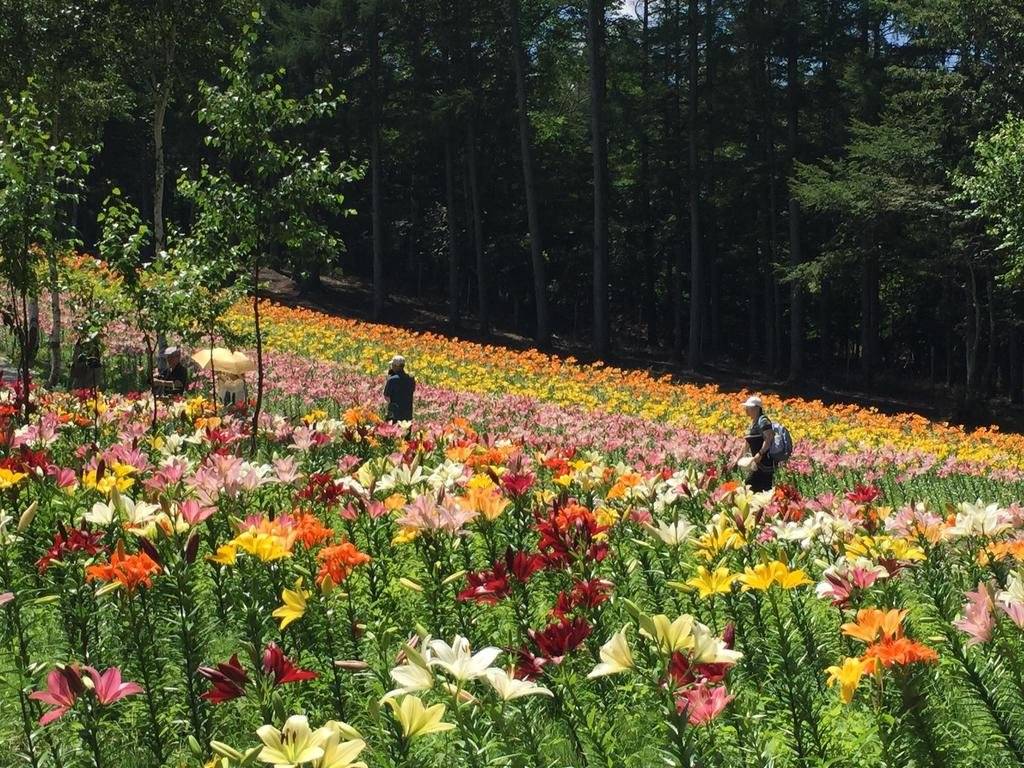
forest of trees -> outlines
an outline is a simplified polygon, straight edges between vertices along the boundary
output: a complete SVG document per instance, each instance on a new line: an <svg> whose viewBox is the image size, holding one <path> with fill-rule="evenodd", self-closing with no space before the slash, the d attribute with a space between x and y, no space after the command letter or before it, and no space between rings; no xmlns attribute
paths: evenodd
<svg viewBox="0 0 1024 768"><path fill-rule="evenodd" d="M962 394L1022 395L1022 307L1012 236L979 213L979 185L971 186L983 143L1024 108L1024 5L1014 0L488 0L267 0L260 9L258 66L280 72L285 91L299 99L325 86L346 99L322 119L282 129L292 140L364 169L344 190L352 215L335 214L329 222L345 249L273 248L272 263L310 290L329 271L362 276L372 283L374 317L387 320L390 297L399 293L437 304L451 328L503 329L531 336L544 348L556 337L589 348L596 357L636 349L691 370L724 363L781 379L815 378L871 385L909 379L954 388ZM211 156L198 117L200 82L214 82L255 8L237 0L7 0L0 4L0 92L10 98L31 86L54 144L64 141L91 154L85 193L68 218L84 248L93 251L102 234L96 217L115 186L152 222L154 248L161 250L171 229L188 230L196 212L177 182Z"/></svg>

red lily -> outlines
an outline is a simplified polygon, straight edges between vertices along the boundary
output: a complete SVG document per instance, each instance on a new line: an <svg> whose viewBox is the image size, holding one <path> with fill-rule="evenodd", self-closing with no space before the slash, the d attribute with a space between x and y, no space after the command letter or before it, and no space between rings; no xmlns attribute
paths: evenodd
<svg viewBox="0 0 1024 768"><path fill-rule="evenodd" d="M65 529L61 524L54 536L53 542L50 547L37 562L37 567L40 573L45 573L53 562L62 561L70 554L80 552L91 556L101 552L105 549L100 543L103 535L101 531L92 532L85 528L79 529L75 528Z"/></svg>
<svg viewBox="0 0 1024 768"><path fill-rule="evenodd" d="M311 680L315 679L319 676L315 671L305 670L296 667L293 662L286 658L283 652L276 643L270 641L265 650L263 656L263 671L268 675L273 675L275 685Z"/></svg>
<svg viewBox="0 0 1024 768"><path fill-rule="evenodd" d="M458 594L458 601L471 601L487 605L494 605L509 595L509 586L505 563L498 562L491 571L470 572L466 574L468 586Z"/></svg>
<svg viewBox="0 0 1024 768"><path fill-rule="evenodd" d="M505 554L505 564L509 573L519 581L525 584L536 573L543 569L545 565L545 559L541 554L518 551L513 552L510 547Z"/></svg>
<svg viewBox="0 0 1024 768"><path fill-rule="evenodd" d="M543 658L558 665L566 655L579 647L591 632L591 628L586 619L579 617L571 621L564 619L552 624L540 631L530 630L529 633Z"/></svg>
<svg viewBox="0 0 1024 768"><path fill-rule="evenodd" d="M528 472L524 473L510 473L505 474L502 478L502 484L509 496L516 498L523 496L534 484L535 478L533 474Z"/></svg>
<svg viewBox="0 0 1024 768"><path fill-rule="evenodd" d="M560 592L551 613L556 618L565 619L580 608L591 610L607 600L614 586L610 581L599 579L591 579L577 582L570 593Z"/></svg>
<svg viewBox="0 0 1024 768"><path fill-rule="evenodd" d="M214 704L219 704L242 696L245 692L245 687L249 679L247 674L240 664L236 653L227 663L220 663L213 667L199 667L197 671L199 675L210 681L214 685L211 689L200 696Z"/></svg>

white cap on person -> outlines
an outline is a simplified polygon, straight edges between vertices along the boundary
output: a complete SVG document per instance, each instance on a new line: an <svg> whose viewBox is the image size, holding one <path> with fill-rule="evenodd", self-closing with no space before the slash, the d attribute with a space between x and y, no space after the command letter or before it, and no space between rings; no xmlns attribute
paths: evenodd
<svg viewBox="0 0 1024 768"><path fill-rule="evenodd" d="M164 349L164 357L172 357L180 352L179 348L175 346L171 346Z"/></svg>
<svg viewBox="0 0 1024 768"><path fill-rule="evenodd" d="M405 364L405 358L400 355L395 355L391 361L390 366L397 369L403 369Z"/></svg>
<svg viewBox="0 0 1024 768"><path fill-rule="evenodd" d="M743 408L751 408L753 407L762 408L762 402L761 398L755 395L750 395L743 404Z"/></svg>

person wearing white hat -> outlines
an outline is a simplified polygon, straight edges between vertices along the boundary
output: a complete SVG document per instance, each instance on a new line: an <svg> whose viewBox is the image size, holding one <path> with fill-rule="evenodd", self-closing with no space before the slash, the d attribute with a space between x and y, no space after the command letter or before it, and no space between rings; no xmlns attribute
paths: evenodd
<svg viewBox="0 0 1024 768"><path fill-rule="evenodd" d="M188 373L182 361L182 356L180 348L172 346L164 349L164 356L166 368L160 371L153 381L155 393L159 395L182 395L188 387Z"/></svg>
<svg viewBox="0 0 1024 768"><path fill-rule="evenodd" d="M405 358L395 354L390 363L387 378L383 393L387 403L387 419L392 422L412 420L415 385L415 379L405 372Z"/></svg>
<svg viewBox="0 0 1024 768"><path fill-rule="evenodd" d="M752 394L742 404L747 416L751 419L751 425L745 438L753 459L753 472L748 479L748 483L753 491L758 492L773 488L775 465L769 449L775 441L775 432L771 420L765 415L761 398Z"/></svg>

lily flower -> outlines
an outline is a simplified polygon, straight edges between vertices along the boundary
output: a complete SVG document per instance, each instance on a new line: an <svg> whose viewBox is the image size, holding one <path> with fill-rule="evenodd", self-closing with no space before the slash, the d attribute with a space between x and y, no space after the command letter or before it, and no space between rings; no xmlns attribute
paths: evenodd
<svg viewBox="0 0 1024 768"><path fill-rule="evenodd" d="M725 641L713 635L708 627L696 621L693 628L693 647L691 652L694 662L700 664L716 664L731 665L736 663L743 657L743 653L731 649Z"/></svg>
<svg viewBox="0 0 1024 768"><path fill-rule="evenodd" d="M325 727L331 729L331 733L322 746L323 756L314 763L314 768L367 768L366 763L355 759L366 748L366 742L357 737L342 741L342 737L350 735L336 726L340 724L328 722Z"/></svg>
<svg viewBox="0 0 1024 768"><path fill-rule="evenodd" d="M495 647L486 647L473 655L468 639L460 635L456 635L451 646L442 640L438 639L431 641L429 646L434 656L429 665L441 667L453 677L461 682L482 678L502 651Z"/></svg>
<svg viewBox="0 0 1024 768"><path fill-rule="evenodd" d="M332 729L324 726L312 732L305 716L295 715L289 717L281 731L271 725L264 725L257 729L257 734L265 746L257 756L260 761L274 764L276 768L296 768L302 764L321 760L325 754L324 746L332 735Z"/></svg>
<svg viewBox="0 0 1024 768"><path fill-rule="evenodd" d="M703 565L698 568L697 575L687 580L686 584L698 590L699 597L703 599L719 594L727 594L731 591L733 582L740 578L739 574L730 573L728 568L722 567L716 568L714 572L710 571Z"/></svg>
<svg viewBox="0 0 1024 768"><path fill-rule="evenodd" d="M694 638L692 632L695 617L685 613L671 622L664 613L651 617L649 622L645 620L641 624L641 633L654 640L662 651L668 654L678 651L688 650L694 646Z"/></svg>
<svg viewBox="0 0 1024 768"><path fill-rule="evenodd" d="M485 671L485 677L492 687L503 701L508 701L532 695L553 695L550 690L531 681L515 678L503 669L491 668Z"/></svg>
<svg viewBox="0 0 1024 768"><path fill-rule="evenodd" d="M384 700L400 695L428 690L434 686L434 676L430 669L430 663L433 658L429 638L423 645L422 654L407 644L403 654L408 661L392 669L389 674L399 687L385 694Z"/></svg>
<svg viewBox="0 0 1024 768"><path fill-rule="evenodd" d="M143 692L143 688L135 682L123 682L120 668L112 667L101 673L91 666L87 666L83 668L88 678L83 681L87 687L91 687L100 705L112 704L128 696L135 695Z"/></svg>
<svg viewBox="0 0 1024 768"><path fill-rule="evenodd" d="M286 657L280 647L274 642L270 642L265 649L262 660L263 673L273 676L275 685L306 681L316 679L319 675L314 671L297 668L294 663Z"/></svg>
<svg viewBox="0 0 1024 768"><path fill-rule="evenodd" d="M245 692L245 687L249 680L248 675L239 662L237 653L226 663L221 663L213 667L199 667L197 671L199 675L210 681L214 686L209 690L200 697L216 704L222 703L243 696Z"/></svg>
<svg viewBox="0 0 1024 768"><path fill-rule="evenodd" d="M301 577L296 580L294 589L283 589L282 594L283 605L274 610L272 615L280 620L280 630L282 631L289 625L303 616L307 607L307 601L312 593L301 588L303 580Z"/></svg>
<svg viewBox="0 0 1024 768"><path fill-rule="evenodd" d="M455 724L443 722L446 708L444 704L436 704L428 708L423 703L417 696L404 696L400 703L393 699L386 700L391 707L405 739L411 741L421 736L447 731L455 728Z"/></svg>
<svg viewBox="0 0 1024 768"><path fill-rule="evenodd" d="M874 667L873 662L866 662L856 657L849 657L844 659L841 665L834 665L827 668L828 677L827 684L831 687L836 683L840 683L840 695L844 703L850 703L864 674L872 671Z"/></svg>
<svg viewBox="0 0 1024 768"><path fill-rule="evenodd" d="M642 526L653 536L669 547L676 547L685 543L690 537L695 527L694 525L684 520L680 520L673 523L665 523L659 522L655 525L646 523Z"/></svg>
<svg viewBox="0 0 1024 768"><path fill-rule="evenodd" d="M634 662L626 635L625 627L613 635L600 649L600 661L588 675L588 679L593 679L604 676L621 673L634 668Z"/></svg>
<svg viewBox="0 0 1024 768"><path fill-rule="evenodd" d="M969 636L967 641L969 645L983 644L991 640L995 627L994 607L992 595L988 586L983 583L979 583L976 591L966 593L967 601L964 607L964 614L953 624L956 628L964 632Z"/></svg>
<svg viewBox="0 0 1024 768"><path fill-rule="evenodd" d="M681 693L676 701L677 711L681 714L686 714L691 725L697 726L707 724L717 717L734 697L728 694L724 685L711 687L705 684L698 685Z"/></svg>
<svg viewBox="0 0 1024 768"><path fill-rule="evenodd" d="M53 708L43 714L39 721L41 726L45 726L60 718L70 709L74 706L78 695L83 689L81 678L76 669L70 667L52 669L47 676L47 686L45 690L30 693L29 698L46 704Z"/></svg>

